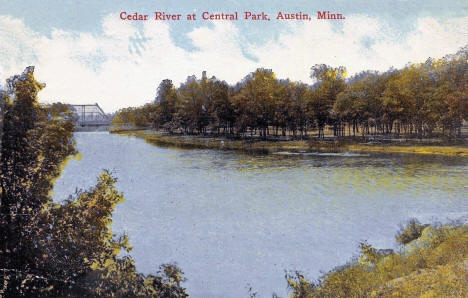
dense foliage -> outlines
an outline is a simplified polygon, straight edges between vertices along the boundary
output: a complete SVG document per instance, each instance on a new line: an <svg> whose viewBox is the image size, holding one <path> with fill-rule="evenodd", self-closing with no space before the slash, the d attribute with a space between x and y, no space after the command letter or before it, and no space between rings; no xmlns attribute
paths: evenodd
<svg viewBox="0 0 468 298"><path fill-rule="evenodd" d="M112 213L116 204L124 200L123 195L114 188L116 180L110 173L104 172L99 176L96 186L86 191L79 191L61 204L53 202L51 196L53 181L59 176L64 162L75 153L73 138L74 127L71 114L66 105L56 104L44 107L37 103L37 94L44 86L35 81L31 69L10 83L13 92L0 94L3 98L2 121L3 125L0 164L1 207L0 220L0 297L139 297L187 297L185 290L180 284L184 280L182 272L175 264L162 265L156 275L146 275L136 272L133 259L127 254L131 249L127 236L115 236L111 231Z"/></svg>
<svg viewBox="0 0 468 298"><path fill-rule="evenodd" d="M464 47L456 54L447 56L442 59L428 59L424 63L408 65L400 70L392 69L383 73L367 71L346 79L346 69L342 67L335 68L325 65L316 65L311 68L311 78L316 82L312 85L286 80L278 80L270 69L258 69L233 87L215 78L207 78L205 72L200 80L191 75L177 90L170 80L163 80L157 90L155 101L141 107L121 109L113 119L113 125L129 125L162 129L172 133L177 132L202 134L215 133L258 136L263 137L285 135L305 137L310 130L318 130L318 137L324 137L324 127L330 127L336 137L363 135L381 135L425 137L442 136L453 138L460 137L463 120L468 120L468 47Z"/></svg>
<svg viewBox="0 0 468 298"><path fill-rule="evenodd" d="M406 243L398 253L391 250L379 250L366 243L361 243L361 253L359 258L330 272L315 283L309 281L299 272L288 273L286 277L289 287L292 291L291 298L334 297L468 297L468 225L459 225L425 226L417 224L417 221L411 221L406 229L397 235L397 239L400 243L402 233L414 236L413 232L415 228L424 227L419 236Z"/></svg>

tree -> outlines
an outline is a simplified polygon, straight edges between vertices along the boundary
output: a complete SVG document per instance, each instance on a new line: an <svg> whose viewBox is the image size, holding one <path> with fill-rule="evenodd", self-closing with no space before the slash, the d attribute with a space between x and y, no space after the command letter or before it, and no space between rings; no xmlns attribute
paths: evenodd
<svg viewBox="0 0 468 298"><path fill-rule="evenodd" d="M116 204L124 200L123 195L114 188L116 179L107 172L102 173L95 187L78 193L62 204L52 202L50 195L54 180L59 176L60 170L67 158L76 153L74 148L72 116L66 105L58 104L42 107L37 101L37 93L45 86L35 81L32 66L21 75L7 81L9 86L8 92L2 93L5 103L2 119L4 124L0 162L0 190L1 194L0 235L0 295L8 297L107 297L111 296L128 297L146 296L159 297L186 297L185 289L181 287L182 271L175 265L164 265L164 272L146 276L136 272L134 262L130 256L119 257L121 250L129 252L131 248L126 235L116 237L111 231L112 213Z"/></svg>
<svg viewBox="0 0 468 298"><path fill-rule="evenodd" d="M307 127L310 121L311 122L307 114L307 109L308 101L310 97L310 91L307 85L303 83L290 83L288 87L291 93L291 99L289 109L289 126L295 136L295 130L298 128L301 134L301 138L307 134Z"/></svg>
<svg viewBox="0 0 468 298"><path fill-rule="evenodd" d="M180 85L179 92L182 106L179 110L179 117L181 118L184 129L185 130L189 129L192 133L194 129L198 129L198 133L203 133L205 128L209 122L209 113L206 100L203 95L203 91L201 85L197 80L195 76L189 76L184 84Z"/></svg>
<svg viewBox="0 0 468 298"><path fill-rule="evenodd" d="M250 126L251 128L257 128L261 129L261 135L266 139L268 132L268 126L272 124L273 122L275 111L275 92L279 86L275 75L272 70L260 68L254 72L245 77L243 84L236 98L237 111L241 113L239 117L242 124L239 126L243 127Z"/></svg>
<svg viewBox="0 0 468 298"><path fill-rule="evenodd" d="M28 67L23 74L7 80L8 92L3 94L4 99L2 147L0 161L1 212L0 233L1 244L0 253L0 268L11 269L25 271L37 270L40 266L40 258L30 250L36 244L34 236L40 228L37 221L38 215L44 205L49 202L49 194L53 185L53 181L60 173L60 166L71 154L75 153L72 140L73 126L69 111L62 106L54 105L43 109L37 102L37 93L45 86L36 82L33 75L34 67ZM17 280L12 279L13 287L18 287Z"/></svg>
<svg viewBox="0 0 468 298"><path fill-rule="evenodd" d="M324 64L316 64L311 69L311 77L317 81L318 87L313 91L311 95L310 108L317 123L319 131L319 137L324 137L324 127L327 122L333 122L332 113L332 108L337 98L337 96L345 87L344 79L346 75L346 69L343 67L334 68Z"/></svg>
<svg viewBox="0 0 468 298"><path fill-rule="evenodd" d="M199 81L195 76L190 76L176 91L170 80L165 80L160 84L155 102L141 107L122 110L114 119L113 123L119 124L125 121L137 126L146 126L152 122L154 128L168 128L170 132L177 129L186 132L201 134L226 132L244 135L250 129L250 136L258 135L266 139L272 126L276 137L280 128L284 137L289 130L294 138L300 132L301 137L306 136L308 128L318 128L318 137L323 139L325 126L332 126L335 137L346 136L346 124L349 136L361 132L363 137L367 134L394 135L398 138L401 133L411 136L430 137L435 134L460 138L463 121L468 118L468 51L466 46L454 55L449 55L441 59L428 59L425 63L409 64L401 70L390 68L387 72L365 71L357 74L345 81L346 71L344 67L333 67L323 64L314 65L311 69L311 78L315 81L312 86L297 82L292 82L288 79L278 81L272 70L260 68L245 77L235 85L230 87L226 83L215 78L207 79L205 71Z"/></svg>
<svg viewBox="0 0 468 298"><path fill-rule="evenodd" d="M458 53L435 62L433 66L437 75L437 85L434 96L439 103L440 123L444 131L448 129L450 137L456 136L461 138L461 127L464 119L468 119L468 46L461 49Z"/></svg>
<svg viewBox="0 0 468 298"><path fill-rule="evenodd" d="M226 132L226 129L229 129L229 132L232 133L232 129L235 119L234 108L230 99L230 92L229 87L226 82L217 80L216 78L212 78L210 82L211 82L212 86L212 95L211 106L212 116L211 118L215 120L215 124L218 128L218 132L220 127L224 128L223 132Z"/></svg>
<svg viewBox="0 0 468 298"><path fill-rule="evenodd" d="M157 114L154 122L158 125L165 125L171 133L174 126L175 115L177 111L178 98L177 91L173 84L171 80L165 79L160 84L157 91L157 96L155 100L154 104L158 105Z"/></svg>
<svg viewBox="0 0 468 298"><path fill-rule="evenodd" d="M348 84L344 90L338 94L337 99L334 105L333 109L336 113L338 122L340 126L342 122L348 122L348 135L351 135L351 125L353 132L353 137L359 130L359 125L362 126L362 133L369 133L369 123L379 121L382 116L382 105L380 99L382 90L384 74L380 76L375 72L367 71L356 75L349 80ZM338 131L338 135L345 135L345 129Z"/></svg>

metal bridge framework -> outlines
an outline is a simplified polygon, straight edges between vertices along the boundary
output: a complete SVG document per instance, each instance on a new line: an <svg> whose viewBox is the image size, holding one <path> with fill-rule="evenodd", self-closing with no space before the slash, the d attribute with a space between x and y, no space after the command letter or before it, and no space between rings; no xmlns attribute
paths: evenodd
<svg viewBox="0 0 468 298"><path fill-rule="evenodd" d="M70 105L70 110L73 112L76 125L83 126L81 127L88 126L106 126L110 125L111 120L109 115L108 115L101 109L97 103L93 104L77 105Z"/></svg>

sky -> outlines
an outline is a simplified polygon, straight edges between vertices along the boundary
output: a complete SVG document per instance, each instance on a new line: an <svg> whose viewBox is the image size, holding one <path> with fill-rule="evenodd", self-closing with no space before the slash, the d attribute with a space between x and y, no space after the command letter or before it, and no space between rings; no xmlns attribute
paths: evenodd
<svg viewBox="0 0 468 298"><path fill-rule="evenodd" d="M310 67L321 62L333 66L346 66L349 75L366 70L384 71L392 67L400 68L409 62L421 62L430 57L439 57L456 52L468 43L468 3L464 1L434 1L386 0L284 1L266 0L244 1L192 1L170 0L163 1L139 0L63 1L0 0L0 81L2 85L9 76L20 73L29 65L35 65L36 78L47 85L38 95L41 102L64 102L76 104L98 103L107 112L113 112L121 108L141 105L154 100L158 84L164 79L171 79L177 87L190 75L200 76L206 70L209 77L214 76L233 85L258 67L271 68L280 77L311 84ZM203 11L232 13L237 11L241 17L245 11L268 14L272 21L204 21L199 17ZM302 12L313 16L311 21L282 21L274 19L279 11L286 13ZM152 21L155 11L183 14L180 21ZM122 12L148 14L150 20L144 22L120 20L119 14ZM318 10L344 14L345 20L316 20ZM197 21L185 21L185 14L197 13Z"/></svg>

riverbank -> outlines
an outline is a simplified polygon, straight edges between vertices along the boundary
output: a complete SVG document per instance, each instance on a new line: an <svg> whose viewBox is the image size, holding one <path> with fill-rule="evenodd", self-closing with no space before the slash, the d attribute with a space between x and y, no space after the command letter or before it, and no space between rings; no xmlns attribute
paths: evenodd
<svg viewBox="0 0 468 298"><path fill-rule="evenodd" d="M366 243L361 243L361 252L357 261L352 261L329 272L316 283L312 283L306 280L299 275L292 275L287 279L289 287L293 290L291 297L295 298L304 297L441 297L467 297L468 289L466 282L466 277L468 273L468 225L445 225L439 226L421 225L415 221L400 233L404 236L404 242L400 236L396 238L402 245L400 251L386 250L379 250Z"/></svg>
<svg viewBox="0 0 468 298"><path fill-rule="evenodd" d="M330 152L393 153L416 154L461 157L468 157L468 146L464 145L419 145L407 142L397 144L385 144L361 143L354 141L329 141L307 140L283 141L244 140L234 139L230 139L222 137L208 137L180 135L166 135L150 130L134 130L132 131L112 131L112 133L123 135L139 137L151 144L159 146L187 149L205 149L228 150L235 150L264 153L285 152Z"/></svg>

